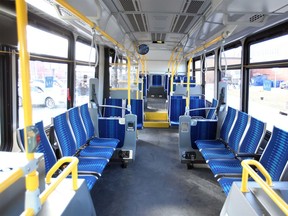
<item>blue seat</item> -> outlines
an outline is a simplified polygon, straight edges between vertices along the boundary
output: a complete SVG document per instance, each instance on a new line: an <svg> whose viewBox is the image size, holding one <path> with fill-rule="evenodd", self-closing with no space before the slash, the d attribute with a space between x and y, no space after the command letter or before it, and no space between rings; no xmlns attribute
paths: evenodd
<svg viewBox="0 0 288 216"><path fill-rule="evenodd" d="M65 112L53 118L54 131L59 147L62 156L72 156L77 155L78 151L77 153L76 143L74 139L73 135L67 120L67 116ZM108 159L90 157L88 158L82 157L80 156L79 158L78 171L93 174L101 176L102 173L104 169L109 161ZM79 155L82 152L80 151Z"/></svg>
<svg viewBox="0 0 288 216"><path fill-rule="evenodd" d="M105 158L110 160L115 150L114 148L104 147L89 146L85 145L90 143L87 139L87 136L80 114L78 107L73 107L75 108L71 108L68 112L69 120L72 130L76 140L76 146L78 149L83 148L80 152L80 156L89 157L100 157Z"/></svg>
<svg viewBox="0 0 288 216"><path fill-rule="evenodd" d="M230 107L228 107L227 113L224 121L221 127L220 133L220 137L218 139L214 140L196 140L195 143L199 150L200 150L203 148L225 148L227 141L228 143L228 138L230 134L231 129L237 117L238 113L239 112L235 109Z"/></svg>
<svg viewBox="0 0 288 216"><path fill-rule="evenodd" d="M216 159L220 158L223 159L230 158L234 158L235 156L234 152L238 151L240 141L242 137L247 126L248 122L250 118L246 113L238 111L237 119L236 121L229 137L228 144L229 148L219 148L221 149L215 148L217 149L204 148L200 149L200 151L206 162L211 159Z"/></svg>
<svg viewBox="0 0 288 216"><path fill-rule="evenodd" d="M84 104L79 107L81 116L86 130L87 136L87 137L89 140L89 145L94 146L99 146L116 148L119 142L119 140L118 139L110 138L100 138L95 136L95 130L94 125L89 112L88 105L89 104Z"/></svg>
<svg viewBox="0 0 288 216"><path fill-rule="evenodd" d="M281 176L284 169L287 164L288 156L288 132L285 131L274 126L273 130L272 135L266 147L263 152L259 161L262 165L269 173L273 181L277 181L281 180ZM241 178L222 177L218 181L220 184L226 195L228 195L233 182L236 181L241 181ZM226 173L231 172L231 173L235 171L236 173L240 174L242 173L242 169L240 161L233 163L234 169L231 168L230 162L222 166L221 171L219 167L219 172L223 172ZM258 174L263 178L264 178L261 173Z"/></svg>
<svg viewBox="0 0 288 216"><path fill-rule="evenodd" d="M152 86L161 86L162 84L162 75L152 75Z"/></svg>
<svg viewBox="0 0 288 216"><path fill-rule="evenodd" d="M54 165L57 161L57 159L53 149L50 143L44 130L43 122L41 121L35 124L39 132L40 138L40 142L37 148L36 152L45 154L44 155L45 165L45 172L47 173ZM92 175L81 175L82 174L78 175L79 180L80 179L85 179L88 189L91 190L95 184L98 178L96 176ZM24 129L18 129L18 143L21 149L24 151ZM68 176L69 179L72 176Z"/></svg>
<svg viewBox="0 0 288 216"><path fill-rule="evenodd" d="M230 173L237 172L239 173L239 171L234 171L233 168L239 165L239 160L240 160L253 157L257 152L263 138L264 138L266 130L266 123L263 122L255 118L251 117L249 128L246 133L244 131L244 137L241 141L239 151L234 155L234 159L224 160L209 160L208 163L210 167L211 170L215 176L216 177L220 176L225 175L224 171ZM227 167L228 163L231 168Z"/></svg>

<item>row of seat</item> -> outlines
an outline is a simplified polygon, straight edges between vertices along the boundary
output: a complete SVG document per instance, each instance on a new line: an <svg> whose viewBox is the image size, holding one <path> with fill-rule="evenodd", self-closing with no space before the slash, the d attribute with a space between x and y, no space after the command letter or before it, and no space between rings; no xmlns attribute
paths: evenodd
<svg viewBox="0 0 288 216"><path fill-rule="evenodd" d="M88 104L85 104L79 107L75 107L57 116L52 119L52 125L50 132L50 134L53 130L62 156L73 156L78 157L79 161L78 166L79 178L85 178L88 189L91 190L99 177L101 176L105 168L112 156L119 143L119 139L107 138L99 138L94 136L95 132L92 120L88 108ZM44 130L43 121L35 123L35 127L38 129L40 137L40 142L36 152L44 153L45 163L45 171L48 172L57 160L53 149L48 139ZM20 148L24 150L23 139L24 141L24 129L18 129L18 140Z"/></svg>
<svg viewBox="0 0 288 216"><path fill-rule="evenodd" d="M215 177L216 177L226 195L228 195L233 182L236 181L241 181L242 168L241 161L247 159L257 159L261 163L271 176L273 181L277 181L281 180L282 173L286 170L288 157L288 132L276 127L273 128L271 137L264 149L263 153L259 154L261 151L260 147L266 131L266 123L235 109L228 107L227 113L220 130L220 135L218 139L214 140L198 140L195 142L204 159L209 166Z"/></svg>

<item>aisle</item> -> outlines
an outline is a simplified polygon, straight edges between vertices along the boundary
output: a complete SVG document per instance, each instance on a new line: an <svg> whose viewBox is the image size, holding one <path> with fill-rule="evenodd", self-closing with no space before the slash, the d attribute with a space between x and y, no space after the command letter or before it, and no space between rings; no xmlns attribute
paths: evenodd
<svg viewBox="0 0 288 216"><path fill-rule="evenodd" d="M137 146L136 159L134 163L128 165L128 169L122 169L119 164L111 164L106 170L96 185L96 193L94 199L96 207L97 216L149 216L172 215L178 216L203 215L219 215L221 209L225 199L225 197L209 169L205 168L196 168L192 170L187 170L185 165L180 163L178 156L178 129L172 129L146 129L139 131L139 138L137 142Z"/></svg>

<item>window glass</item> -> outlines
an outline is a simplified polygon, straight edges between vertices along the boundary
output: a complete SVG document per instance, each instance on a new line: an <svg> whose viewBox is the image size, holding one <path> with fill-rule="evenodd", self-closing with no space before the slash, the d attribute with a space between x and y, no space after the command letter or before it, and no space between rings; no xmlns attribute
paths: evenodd
<svg viewBox="0 0 288 216"><path fill-rule="evenodd" d="M91 50L91 46L89 46L85 44L80 42L76 42L76 60L80 61L91 62L95 63L95 50L97 49L93 48Z"/></svg>
<svg viewBox="0 0 288 216"><path fill-rule="evenodd" d="M33 124L43 119L44 125L51 124L51 118L65 111L67 106L67 64L59 63L55 63L36 61L30 61L30 79L31 96L33 120ZM19 108L19 127L24 127L23 104L22 81L21 73L19 72L18 94Z"/></svg>
<svg viewBox="0 0 288 216"><path fill-rule="evenodd" d="M211 102L214 97L214 86L215 74L213 70L209 70L205 72L205 99Z"/></svg>
<svg viewBox="0 0 288 216"><path fill-rule="evenodd" d="M221 62L222 67L223 65L224 67L227 62L227 65L236 65L241 64L241 56L242 48L241 46L236 48L230 49L228 50L223 52L221 56L222 57ZM226 62L225 60L226 58Z"/></svg>
<svg viewBox="0 0 288 216"><path fill-rule="evenodd" d="M277 126L285 130L288 130L288 115L287 117L288 111L288 68L271 68L269 69L256 69L250 70L250 75L249 98L249 114L267 123L267 129L272 131L273 125Z"/></svg>
<svg viewBox="0 0 288 216"><path fill-rule="evenodd" d="M68 57L68 40L62 37L43 31L38 29L31 26L27 26L27 37L28 51L32 53L56 56L66 58Z"/></svg>
<svg viewBox="0 0 288 216"><path fill-rule="evenodd" d="M288 52L287 47L283 45L288 43L288 35L287 35L269 40L255 44L251 45L250 50L250 63L262 62L279 60L288 59Z"/></svg>
<svg viewBox="0 0 288 216"><path fill-rule="evenodd" d="M206 60L206 67L209 68L216 66L215 65L215 55L211 55L213 56L207 56L205 60Z"/></svg>
<svg viewBox="0 0 288 216"><path fill-rule="evenodd" d="M197 60L196 62L195 60L195 69L200 70L201 68L201 60Z"/></svg>
<svg viewBox="0 0 288 216"><path fill-rule="evenodd" d="M240 109L240 95L241 87L240 89L241 82L240 69L236 70L231 70L223 71L221 75L221 81L223 82L227 82L227 105L232 107L236 109Z"/></svg>
<svg viewBox="0 0 288 216"><path fill-rule="evenodd" d="M95 67L85 66L77 65L75 71L76 69L75 84L75 100L76 106L79 106L85 103L88 103L89 101L89 79L95 77Z"/></svg>

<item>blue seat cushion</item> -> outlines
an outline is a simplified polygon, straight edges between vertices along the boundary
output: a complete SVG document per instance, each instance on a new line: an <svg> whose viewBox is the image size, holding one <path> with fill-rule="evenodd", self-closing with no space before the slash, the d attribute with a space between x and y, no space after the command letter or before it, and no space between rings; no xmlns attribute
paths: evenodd
<svg viewBox="0 0 288 216"><path fill-rule="evenodd" d="M225 160L209 160L208 163L210 167L210 168L214 175L223 174L237 174L241 175L242 171L241 161L240 161L236 159L227 159Z"/></svg>
<svg viewBox="0 0 288 216"><path fill-rule="evenodd" d="M223 149L225 148L225 144L222 141L218 140L196 140L195 142L198 148L198 149L211 148L223 148Z"/></svg>
<svg viewBox="0 0 288 216"><path fill-rule="evenodd" d="M108 147L116 148L119 142L119 140L114 138L101 138L95 137L89 141L89 145L91 146Z"/></svg>
<svg viewBox="0 0 288 216"><path fill-rule="evenodd" d="M200 151L205 160L206 161L212 159L231 159L235 158L235 157L234 153L233 153L227 149L209 149L205 148L200 150Z"/></svg>
<svg viewBox="0 0 288 216"><path fill-rule="evenodd" d="M89 146L84 149L81 150L79 156L82 157L98 157L102 158L109 159L111 158L114 152L114 149L112 148L104 148L98 147L100 148L95 147L91 147Z"/></svg>
<svg viewBox="0 0 288 216"><path fill-rule="evenodd" d="M87 158L81 158L80 156L78 166L78 170L79 172L93 174L93 173L101 175L108 162L108 160L107 159L103 159Z"/></svg>

